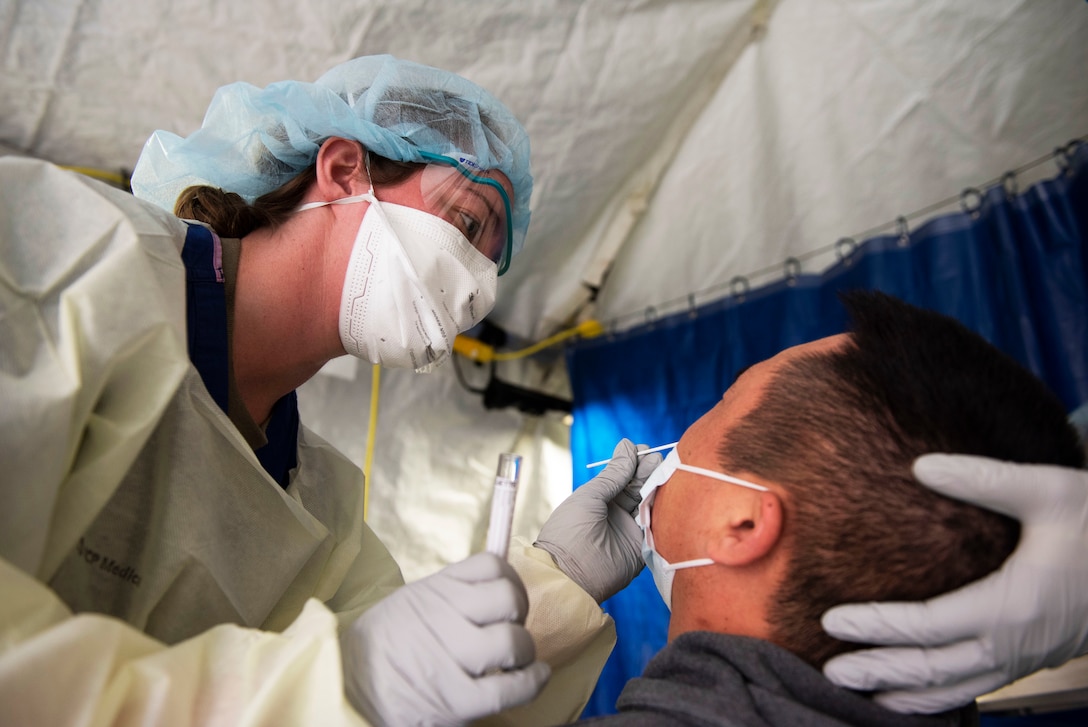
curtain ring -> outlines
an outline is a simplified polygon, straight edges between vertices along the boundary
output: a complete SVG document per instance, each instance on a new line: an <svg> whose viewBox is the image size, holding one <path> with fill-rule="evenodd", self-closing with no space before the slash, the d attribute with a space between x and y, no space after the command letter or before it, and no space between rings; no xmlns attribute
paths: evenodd
<svg viewBox="0 0 1088 727"><path fill-rule="evenodd" d="M981 191L973 187L969 187L962 191L960 197L961 206L964 212L973 218L978 217L982 204L983 196Z"/></svg>
<svg viewBox="0 0 1088 727"><path fill-rule="evenodd" d="M801 261L795 257L789 257L783 263L786 280L788 286L792 286L796 284L796 279L802 273Z"/></svg>
<svg viewBox="0 0 1088 727"><path fill-rule="evenodd" d="M1008 171L1001 178L1001 184L1005 192L1007 199L1012 200L1019 194L1018 183L1017 177L1015 171Z"/></svg>
<svg viewBox="0 0 1088 727"><path fill-rule="evenodd" d="M737 275L730 282L730 293L739 301L743 301L749 291L750 287L748 279L744 276Z"/></svg>
<svg viewBox="0 0 1088 727"><path fill-rule="evenodd" d="M690 318L693 319L697 318L698 314L696 308L695 297L695 293L690 293L687 298L688 302L688 313Z"/></svg>
<svg viewBox="0 0 1088 727"><path fill-rule="evenodd" d="M1073 139L1064 146L1065 155L1071 165L1073 157L1077 154L1078 150L1085 142L1080 139Z"/></svg>
<svg viewBox="0 0 1088 727"><path fill-rule="evenodd" d="M1068 145L1057 147L1054 152L1055 163L1059 170L1060 174L1066 175L1071 173L1071 148L1073 141Z"/></svg>
<svg viewBox="0 0 1088 727"><path fill-rule="evenodd" d="M835 253L839 261L844 261L847 266L851 264L851 258L857 247L855 240L849 237L845 237L839 239L835 244Z"/></svg>
<svg viewBox="0 0 1088 727"><path fill-rule="evenodd" d="M648 306L645 310L644 316L645 318L645 323L652 328L654 323L656 322L656 308L653 306Z"/></svg>

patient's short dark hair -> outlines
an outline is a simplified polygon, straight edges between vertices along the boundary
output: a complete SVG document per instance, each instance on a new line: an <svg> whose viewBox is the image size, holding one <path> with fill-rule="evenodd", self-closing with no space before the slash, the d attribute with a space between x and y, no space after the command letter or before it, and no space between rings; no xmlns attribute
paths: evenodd
<svg viewBox="0 0 1088 727"><path fill-rule="evenodd" d="M785 487L786 530L792 552L790 566L768 615L777 642L818 667L833 655L858 646L831 639L820 627L820 615L835 604L876 600L920 600L955 589L999 568L1019 539L1019 524L1013 519L932 493L912 479L911 463L927 451L972 454L1017 462L1084 467L1084 454L1060 401L1026 369L953 319L876 292L852 292L841 297L854 323L849 343L841 349L804 356L785 365L773 376L758 404L723 440L719 454L725 472L757 474Z"/></svg>

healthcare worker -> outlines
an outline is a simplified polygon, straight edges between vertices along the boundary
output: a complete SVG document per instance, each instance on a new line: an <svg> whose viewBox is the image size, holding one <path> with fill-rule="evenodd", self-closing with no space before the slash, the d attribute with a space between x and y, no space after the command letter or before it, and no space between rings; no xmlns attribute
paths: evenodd
<svg viewBox="0 0 1088 727"><path fill-rule="evenodd" d="M511 113L484 90L454 74L384 56L348 60L313 83L234 84L218 90L200 129L186 138L158 131L147 143L133 175L134 197L39 161L0 160L0 494L0 724L68 724L459 724L536 699L498 718L510 724L557 723L577 717L614 642L614 629L597 604L626 584L638 569L616 554L637 538L631 495L660 459L621 441L612 464L549 519L552 551L515 542L507 562L483 552L405 586L396 564L362 519L363 476L357 467L299 423L294 390L329 360L346 352L375 363L428 371L448 356L455 335L479 322L495 304L496 282L524 241L532 185L527 134Z"/></svg>

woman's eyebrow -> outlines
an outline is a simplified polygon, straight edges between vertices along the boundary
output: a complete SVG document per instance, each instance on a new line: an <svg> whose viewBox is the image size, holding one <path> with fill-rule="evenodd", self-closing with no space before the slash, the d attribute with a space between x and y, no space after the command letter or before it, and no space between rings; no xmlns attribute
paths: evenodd
<svg viewBox="0 0 1088 727"><path fill-rule="evenodd" d="M475 187L466 187L464 191L481 199L493 217L499 218L502 216L498 206L500 203L497 198L488 194L489 191L493 196L498 194L491 190L482 190Z"/></svg>

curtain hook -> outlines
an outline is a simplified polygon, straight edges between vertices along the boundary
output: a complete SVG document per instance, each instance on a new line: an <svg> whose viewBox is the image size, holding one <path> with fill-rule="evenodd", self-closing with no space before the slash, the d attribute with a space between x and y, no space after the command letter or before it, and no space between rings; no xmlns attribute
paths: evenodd
<svg viewBox="0 0 1088 727"><path fill-rule="evenodd" d="M910 240L910 233L909 224L907 218L902 215L896 218L897 229L899 237L897 243L899 247L908 247Z"/></svg>
<svg viewBox="0 0 1088 727"><path fill-rule="evenodd" d="M973 187L968 187L961 192L960 199L961 207L966 214L973 218L977 218L980 212L983 200L982 192L978 189Z"/></svg>
<svg viewBox="0 0 1088 727"><path fill-rule="evenodd" d="M799 259L795 257L788 257L783 264L787 285L793 287L796 283L796 281L802 271L801 263Z"/></svg>
<svg viewBox="0 0 1088 727"><path fill-rule="evenodd" d="M843 261L846 266L850 265L852 261L851 258L857 247L855 240L849 237L845 237L839 239L835 244L835 253L839 261Z"/></svg>
<svg viewBox="0 0 1088 727"><path fill-rule="evenodd" d="M743 302L750 288L748 279L744 276L738 275L733 278L730 282L730 292L739 302Z"/></svg>
<svg viewBox="0 0 1088 727"><path fill-rule="evenodd" d="M698 314L697 309L696 311L695 293L690 293L687 298L688 302L688 313L690 318L693 319L697 318Z"/></svg>
<svg viewBox="0 0 1088 727"><path fill-rule="evenodd" d="M1017 176L1015 171L1007 171L1001 178L1001 184L1005 192L1007 199L1012 200L1016 198L1019 193Z"/></svg>
<svg viewBox="0 0 1088 727"><path fill-rule="evenodd" d="M1067 157L1071 163L1073 157L1077 154L1078 150L1086 142L1081 139L1075 138L1066 144L1064 148Z"/></svg>
<svg viewBox="0 0 1088 727"><path fill-rule="evenodd" d="M653 306L648 306L645 310L644 316L645 318L645 323L652 329L654 324L656 321L656 308Z"/></svg>
<svg viewBox="0 0 1088 727"><path fill-rule="evenodd" d="M1071 174L1071 169L1070 148L1071 144L1055 148L1054 153L1055 163L1061 175Z"/></svg>

